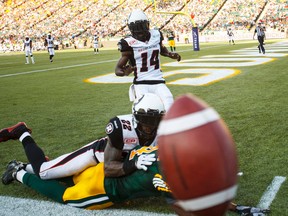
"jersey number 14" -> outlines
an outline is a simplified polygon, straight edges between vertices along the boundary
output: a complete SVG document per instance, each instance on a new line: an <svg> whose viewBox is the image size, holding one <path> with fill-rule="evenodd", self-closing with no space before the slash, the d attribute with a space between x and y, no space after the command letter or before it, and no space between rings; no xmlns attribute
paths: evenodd
<svg viewBox="0 0 288 216"><path fill-rule="evenodd" d="M149 60L150 65L149 66L154 66L154 70L159 69L159 50L153 50L152 55L151 53L150 62ZM148 53L146 52L141 54L142 61L142 65L140 69L140 72L146 72L148 71Z"/></svg>

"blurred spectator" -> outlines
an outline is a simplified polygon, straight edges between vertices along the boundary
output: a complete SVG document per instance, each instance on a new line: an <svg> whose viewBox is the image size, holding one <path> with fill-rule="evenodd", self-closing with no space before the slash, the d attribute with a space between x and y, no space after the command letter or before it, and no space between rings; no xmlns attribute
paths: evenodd
<svg viewBox="0 0 288 216"><path fill-rule="evenodd" d="M127 16L133 9L138 8L142 9L150 18L151 27L161 28L163 32L171 30L182 39L186 39L185 34L189 34L192 28L192 24L189 17L185 16L169 14L155 13L154 6L149 0L122 1L116 0L94 0L90 1L80 0L22 0L18 1L14 0L0 2L0 51L4 52L21 50L22 44L22 38L28 34L35 44L36 50L42 50L43 46L38 43L49 32L57 36L60 46L64 48L71 45L72 35L76 48L84 47L84 41L92 37L93 33L97 30L102 37L108 39L113 36L120 37L129 33L126 23ZM255 25L261 14L261 18L268 28L283 32L287 30L287 14L288 4L286 0L188 0L184 2L181 0L174 0L172 1L165 0L156 2L158 11L178 11L183 7L182 12L189 14L193 13L194 22L195 22L202 34L212 34L217 31L225 31L230 27L236 30L248 31Z"/></svg>

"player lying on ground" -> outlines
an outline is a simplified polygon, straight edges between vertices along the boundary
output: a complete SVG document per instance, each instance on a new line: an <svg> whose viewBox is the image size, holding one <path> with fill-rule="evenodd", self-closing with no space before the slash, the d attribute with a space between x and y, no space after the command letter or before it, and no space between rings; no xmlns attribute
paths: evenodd
<svg viewBox="0 0 288 216"><path fill-rule="evenodd" d="M100 139L94 141L73 152L65 154L53 160L47 161L44 153L31 136L31 129L28 128L25 123L21 122L11 127L0 130L0 143L12 139L18 139L22 142L27 158L30 163L25 169L30 173L34 173L44 179L52 179L70 176L77 174L89 167L105 161L105 176L112 177L126 175L133 172L138 169L142 169L142 164L146 163L150 163L149 158L141 158L136 165L133 163L123 163L123 158L122 154L126 153L138 145L143 146L156 145L156 132L160 121L165 112L163 104L158 96L153 94L148 93L132 104L133 114L117 116L111 119L106 128L107 137Z"/></svg>
<svg viewBox="0 0 288 216"><path fill-rule="evenodd" d="M80 208L95 209L101 209L109 207L114 204L141 197L163 196L168 198L172 198L168 187L160 174L158 160L151 165L147 167L147 171L139 170L130 175L116 178L104 177L104 164L100 163L83 171L82 173L72 176L63 180L42 180L33 174L29 174L25 169L25 164L14 160L7 165L7 169L2 178L5 178L6 184L11 183L15 179L42 194L58 202ZM157 146L153 147L142 147L138 146L130 152L125 159L126 160L136 162L141 155L154 158L157 153ZM244 206L231 205L231 210L243 215L251 215L251 209L255 213L261 213L261 209ZM73 182L74 186L67 186ZM64 180L67 185L62 184ZM243 214L245 212L248 214Z"/></svg>
<svg viewBox="0 0 288 216"><path fill-rule="evenodd" d="M90 209L101 209L106 208L116 203L122 202L140 197L146 197L159 196L163 195L168 197L172 196L168 188L162 178L159 171L158 162L153 163L151 166L146 166L147 171L139 170L127 176L119 177L115 178L105 177L104 172L104 163L99 163L95 166L89 167L79 174L74 175L68 178L57 180L42 180L34 174L31 174L25 171L25 164L14 160L10 162L5 173L3 174L2 181L4 180L5 184L9 184L15 179L42 194L58 202L76 207ZM125 161L132 161L136 164L141 156L155 158L157 147L144 147L138 146L130 152L125 159Z"/></svg>
<svg viewBox="0 0 288 216"><path fill-rule="evenodd" d="M25 170L26 164L14 160L9 163L2 177L2 182L7 185L16 180L26 185L44 195L58 202L80 208L95 209L101 209L106 208L116 203L141 197L162 196L171 198L171 193L159 171L158 160L152 163L141 164L142 169L136 171L129 175L117 178L105 177L104 172L104 164L99 162L96 166L92 166L79 173L64 179L52 180L43 180L34 174L29 173ZM157 146L144 147L138 146L128 153L123 163L130 163L139 164L139 160L145 160L145 158L154 159L157 154ZM247 206L232 205L231 203L230 210L243 215L254 215L250 212L258 212L258 216L262 215L263 210ZM10 131L8 135L10 134L9 139L13 139L16 137ZM0 139L3 139L0 131ZM31 136L28 137L33 140Z"/></svg>

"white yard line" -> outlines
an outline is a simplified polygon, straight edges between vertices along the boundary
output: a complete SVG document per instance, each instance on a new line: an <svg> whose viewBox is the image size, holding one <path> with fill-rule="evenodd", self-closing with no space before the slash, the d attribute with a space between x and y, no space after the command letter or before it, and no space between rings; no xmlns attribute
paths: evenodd
<svg viewBox="0 0 288 216"><path fill-rule="evenodd" d="M41 201L37 200L20 198L16 198L5 196L0 196L0 215L10 216L19 215L24 216L39 215L40 211L42 216L47 216L54 215L61 216L72 215L91 216L95 215L104 216L147 216L145 215L154 216L175 216L175 214L165 214L148 212L140 211L127 210L123 209L113 209L95 210L95 211L80 209L50 201ZM275 176L271 184L267 188L260 201L258 205L259 208L268 209L275 198L277 193L282 185L286 179L286 177L279 176Z"/></svg>
<svg viewBox="0 0 288 216"><path fill-rule="evenodd" d="M50 201L44 201L29 199L9 197L7 196L0 196L0 216L13 216L18 215L25 216L29 216L33 215L38 216L38 215L45 216L57 215L58 216L76 215L87 216L96 216L94 215L101 216L177 216L174 214L164 214L158 213L133 210L117 209L92 210L81 209L62 204Z"/></svg>
<svg viewBox="0 0 288 216"><path fill-rule="evenodd" d="M286 177L279 176L275 176L272 182L267 188L265 192L261 198L258 205L259 208L268 209L270 206L273 200L275 199L276 195L280 188L282 183L286 180Z"/></svg>
<svg viewBox="0 0 288 216"><path fill-rule="evenodd" d="M17 73L12 74L8 74L0 75L0 78L15 76L30 74L37 73L46 72L51 71L64 69L71 68L80 67L84 66L100 64L104 63L115 62L119 60L117 59L113 59L115 60L109 60L97 62L88 63L82 64L72 65L60 67L52 68L37 70L30 71ZM206 49L210 48L224 46L222 45L218 45L214 46L211 46L202 48L202 49ZM183 52L187 52L192 50L193 48L192 46L191 49L187 49L185 50L179 51L179 53Z"/></svg>
<svg viewBox="0 0 288 216"><path fill-rule="evenodd" d="M106 61L94 62L90 63L80 64L67 66L52 68L37 70L30 71L17 73L13 74L0 75L0 78L7 77L23 75L28 74L44 72L58 70L70 68L80 67L90 65L100 64L105 63L114 62L118 60L108 60Z"/></svg>

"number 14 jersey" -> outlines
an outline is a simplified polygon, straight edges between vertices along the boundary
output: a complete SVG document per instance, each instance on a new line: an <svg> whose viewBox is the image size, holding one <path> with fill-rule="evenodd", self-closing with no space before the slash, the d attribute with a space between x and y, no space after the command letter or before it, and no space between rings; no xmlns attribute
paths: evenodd
<svg viewBox="0 0 288 216"><path fill-rule="evenodd" d="M121 40L118 45L121 52L129 51L133 51L133 56L130 60L131 65L138 67L134 74L135 78L134 79L134 83L145 81L165 81L162 75L162 71L160 69L160 53L161 49L160 44L164 38L159 30L150 30L150 37L149 41L143 42L136 39L131 36L129 36Z"/></svg>

